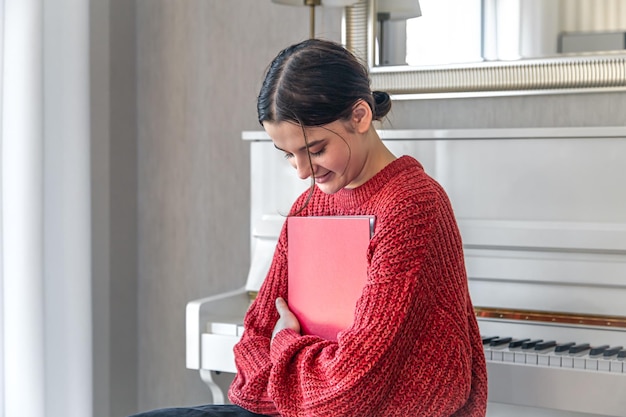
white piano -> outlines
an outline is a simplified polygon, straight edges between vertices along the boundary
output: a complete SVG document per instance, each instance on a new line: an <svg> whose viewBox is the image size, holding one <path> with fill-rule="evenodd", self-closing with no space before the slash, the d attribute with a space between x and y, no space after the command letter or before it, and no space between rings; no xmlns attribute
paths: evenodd
<svg viewBox="0 0 626 417"><path fill-rule="evenodd" d="M396 155L411 154L421 161L427 171L445 187L454 206L464 243L470 289L483 337L489 377L489 417L539 416L543 417L626 416L626 298L626 127L584 128L486 129L456 130L382 130L381 136ZM246 285L234 291L188 302L186 313L186 367L198 370L211 392L215 403L225 402L224 392L214 381L214 373L235 373L232 349L243 330L243 315L265 276L278 234L292 200L306 187L263 132L243 132L243 138L251 145L251 225L251 264ZM540 339L546 348L538 350L532 342ZM569 341L577 347L566 346Z"/></svg>

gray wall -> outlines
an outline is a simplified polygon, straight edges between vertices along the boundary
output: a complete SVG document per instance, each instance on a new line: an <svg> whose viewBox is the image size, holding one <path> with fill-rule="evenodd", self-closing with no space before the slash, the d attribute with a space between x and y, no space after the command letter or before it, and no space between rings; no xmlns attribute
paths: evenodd
<svg viewBox="0 0 626 417"><path fill-rule="evenodd" d="M111 13L101 32L110 30L110 61L107 67L110 96L99 114L106 120L97 132L105 141L97 145L100 189L94 214L101 221L94 241L100 242L95 276L103 277L95 290L100 301L95 329L104 329L105 335L95 336L104 346L95 359L103 357L95 373L96 385L106 388L100 399L100 416L122 416L131 411L207 402L211 398L196 372L184 368L184 309L187 301L237 287L244 282L249 263L249 148L240 138L241 130L257 130L255 100L266 66L279 49L309 36L307 9L272 4L270 0L139 0L132 2L109 0ZM454 128L624 125L625 121L626 92L601 94L581 94L397 101L385 128ZM321 8L318 23L318 36L339 40L340 13Z"/></svg>
<svg viewBox="0 0 626 417"><path fill-rule="evenodd" d="M90 4L91 135L92 221L93 390L94 417L111 417L124 416L136 410L138 389L137 342L138 329L137 316L137 169L136 43L135 3L127 0L92 0Z"/></svg>

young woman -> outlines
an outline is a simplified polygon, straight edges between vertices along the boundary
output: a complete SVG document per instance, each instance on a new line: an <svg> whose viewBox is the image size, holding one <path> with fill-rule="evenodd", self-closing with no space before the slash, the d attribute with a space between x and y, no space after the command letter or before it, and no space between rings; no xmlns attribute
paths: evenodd
<svg viewBox="0 0 626 417"><path fill-rule="evenodd" d="M301 178L312 178L312 187L294 202L290 216L375 215L375 231L368 249L368 278L358 302L353 326L340 333L336 342L300 333L300 324L290 310L287 295L287 226L283 227L269 272L244 320L245 332L234 350L238 372L228 394L233 405L161 410L144 416L177 416L246 415L383 417L388 416L480 416L486 415L487 379L482 343L468 290L461 240L449 199L440 185L426 174L419 162L409 156L396 157L386 148L371 123L386 116L391 106L389 94L371 91L367 69L348 51L334 42L311 39L284 49L271 63L258 98L258 118L279 152L283 152Z"/></svg>

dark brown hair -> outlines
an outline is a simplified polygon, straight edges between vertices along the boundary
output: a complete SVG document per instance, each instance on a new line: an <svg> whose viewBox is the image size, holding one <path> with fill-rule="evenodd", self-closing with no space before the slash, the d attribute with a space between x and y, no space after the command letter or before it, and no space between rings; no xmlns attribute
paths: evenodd
<svg viewBox="0 0 626 417"><path fill-rule="evenodd" d="M371 92L368 69L349 51L338 43L317 39L310 39L290 46L280 52L268 67L257 101L258 120L261 124L265 121L274 122L288 121L297 123L304 127L320 126L350 117L355 103L360 100L364 100L372 110L374 120L381 120L391 109L391 100L386 92Z"/></svg>

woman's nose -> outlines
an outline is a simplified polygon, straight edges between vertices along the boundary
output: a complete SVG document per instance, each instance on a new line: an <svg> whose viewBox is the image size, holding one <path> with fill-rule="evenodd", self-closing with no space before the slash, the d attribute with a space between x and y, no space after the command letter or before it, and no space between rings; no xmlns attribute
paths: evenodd
<svg viewBox="0 0 626 417"><path fill-rule="evenodd" d="M298 177L301 179L308 179L311 175L311 164L310 160L306 157L295 157L295 164L294 168L296 169Z"/></svg>

